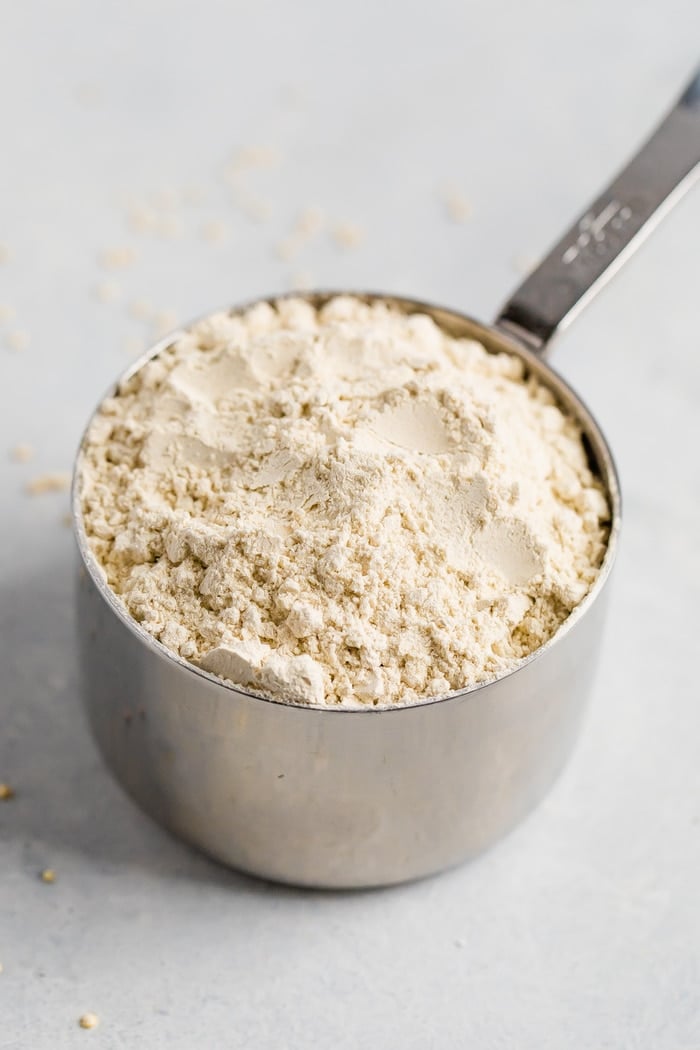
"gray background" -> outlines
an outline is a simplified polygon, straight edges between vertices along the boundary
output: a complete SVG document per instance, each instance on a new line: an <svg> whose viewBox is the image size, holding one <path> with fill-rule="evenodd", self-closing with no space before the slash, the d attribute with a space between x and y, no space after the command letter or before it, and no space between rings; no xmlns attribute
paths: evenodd
<svg viewBox="0 0 700 1050"><path fill-rule="evenodd" d="M272 2L5 3L0 37L0 238L13 254L0 268L0 301L15 307L17 320L0 328L0 343L17 326L32 337L24 353L1 346L0 777L16 786L17 797L0 811L0 1047L54 1050L90 1045L114 1048L454 1048L693 1050L700 1046L700 709L695 669L700 591L698 256L700 193L691 194L557 347L556 364L592 406L616 451L624 485L626 520L603 661L590 718L574 761L545 804L510 838L479 861L439 878L382 893L323 894L271 887L225 871L172 840L137 812L104 773L79 709L71 601L73 561L65 493L29 497L24 487L38 472L68 469L84 420L103 389L126 364L125 339L149 337L148 325L130 318L124 304L139 295L185 319L214 306L288 288L296 270L308 270L317 285L381 289L431 298L489 318L515 283L524 262L545 248L661 115L700 56L698 2L371 3ZM185 232L176 240L133 234L125 224L125 201L193 183L205 191L203 202L175 207ZM343 252L323 233L291 263L276 258L275 245L307 204L366 228L363 245ZM233 206L221 172L237 146L276 146L280 166L246 174L246 185L271 203L272 218L257 225ZM126 244L139 247L137 263L114 276L125 296L119 304L97 302L100 250ZM438 197L451 182L472 204L468 223L451 224ZM208 219L226 223L229 239L213 245L200 235ZM37 449L32 463L11 463L9 448L25 440ZM76 1018L88 1009L102 1018L97 1031L80 1031ZM46 865L58 872L52 887L37 877Z"/></svg>

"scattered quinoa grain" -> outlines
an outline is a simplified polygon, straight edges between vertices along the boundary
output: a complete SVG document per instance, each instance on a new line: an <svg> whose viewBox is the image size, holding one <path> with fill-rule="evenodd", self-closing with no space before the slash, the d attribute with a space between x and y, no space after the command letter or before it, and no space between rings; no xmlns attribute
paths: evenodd
<svg viewBox="0 0 700 1050"><path fill-rule="evenodd" d="M72 528L72 515L68 512L63 514L61 518L61 523L63 527L68 528Z"/></svg>
<svg viewBox="0 0 700 1050"><path fill-rule="evenodd" d="M210 242L220 242L226 239L228 230L226 226L223 222L216 220L206 222L202 228L202 235L204 239Z"/></svg>
<svg viewBox="0 0 700 1050"><path fill-rule="evenodd" d="M274 249L277 257L285 261L291 260L302 248L304 244L322 228L324 220L322 210L311 207L303 210L298 217L290 234L278 242Z"/></svg>
<svg viewBox="0 0 700 1050"><path fill-rule="evenodd" d="M471 209L469 203L464 195L454 187L448 186L443 189L440 194L444 208L448 218L455 223L463 223L468 219L471 213Z"/></svg>
<svg viewBox="0 0 700 1050"><path fill-rule="evenodd" d="M357 247L363 241L365 234L363 228L356 224L348 222L340 222L333 228L332 233L333 238L338 246L345 249Z"/></svg>
<svg viewBox="0 0 700 1050"><path fill-rule="evenodd" d="M79 1024L82 1029L95 1029L99 1024L99 1016L91 1012L89 1012L82 1015L79 1019Z"/></svg>
<svg viewBox="0 0 700 1050"><path fill-rule="evenodd" d="M5 338L5 343L9 349L18 352L24 351L30 345L31 339L29 334L26 330L16 329L6 333Z"/></svg>
<svg viewBox="0 0 700 1050"><path fill-rule="evenodd" d="M322 229L324 222L324 213L319 207L311 206L302 210L295 224L294 231L296 234L306 239L311 237L318 233Z"/></svg>
<svg viewBox="0 0 700 1050"><path fill-rule="evenodd" d="M33 496L39 495L50 492L62 492L70 489L71 475L67 472L50 472L38 476L29 481L26 487L26 491Z"/></svg>
<svg viewBox="0 0 700 1050"><path fill-rule="evenodd" d="M0 323L2 323L13 320L15 316L15 309L9 304L0 303Z"/></svg>
<svg viewBox="0 0 700 1050"><path fill-rule="evenodd" d="M107 269L122 269L127 268L135 262L138 256L137 250L130 246L122 246L108 249L107 249L100 254L99 260L101 265Z"/></svg>
<svg viewBox="0 0 700 1050"><path fill-rule="evenodd" d="M13 787L7 783L0 782L0 801L10 801L15 798L16 793Z"/></svg>
<svg viewBox="0 0 700 1050"><path fill-rule="evenodd" d="M227 168L227 173L234 175L247 170L256 169L267 169L277 166L281 159L279 151L273 147L262 145L252 145L239 148Z"/></svg>
<svg viewBox="0 0 700 1050"><path fill-rule="evenodd" d="M24 443L19 443L11 451L11 457L15 462L24 463L33 458L34 450L31 445Z"/></svg>
<svg viewBox="0 0 700 1050"><path fill-rule="evenodd" d="M99 302L104 303L110 303L118 301L121 297L122 293L121 287L114 281L104 281L97 285L95 289L95 295Z"/></svg>
<svg viewBox="0 0 700 1050"><path fill-rule="evenodd" d="M145 205L135 203L129 209L127 215L127 222L129 226L134 232L141 233L153 232L156 226L157 221L157 217L153 210Z"/></svg>
<svg viewBox="0 0 700 1050"><path fill-rule="evenodd" d="M53 884L56 880L56 872L52 868L43 869L40 875L42 881L47 884Z"/></svg>

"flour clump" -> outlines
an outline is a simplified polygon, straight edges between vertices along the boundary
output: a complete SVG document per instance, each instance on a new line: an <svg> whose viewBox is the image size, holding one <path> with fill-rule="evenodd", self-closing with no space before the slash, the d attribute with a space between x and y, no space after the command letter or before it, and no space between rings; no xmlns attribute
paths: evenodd
<svg viewBox="0 0 700 1050"><path fill-rule="evenodd" d="M514 355L489 353L477 342L447 336L426 314L405 315L390 305L337 296L318 309L298 298L260 304L239 315L215 314L180 335L103 402L88 431L81 462L81 498L88 541L111 586L133 618L169 649L204 669L254 692L292 703L392 705L439 696L507 672L551 637L594 583L605 549L609 511L602 485L590 470L579 426Z"/></svg>

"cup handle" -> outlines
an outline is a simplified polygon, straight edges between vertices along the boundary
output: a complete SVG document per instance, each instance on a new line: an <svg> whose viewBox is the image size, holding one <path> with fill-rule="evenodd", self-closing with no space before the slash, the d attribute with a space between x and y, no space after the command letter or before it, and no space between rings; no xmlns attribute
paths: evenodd
<svg viewBox="0 0 700 1050"><path fill-rule="evenodd" d="M517 289L502 309L495 323L497 327L518 339L540 355L544 355L554 335L564 329L632 253L662 217L690 187L700 173L700 73L700 68L675 106L634 157Z"/></svg>

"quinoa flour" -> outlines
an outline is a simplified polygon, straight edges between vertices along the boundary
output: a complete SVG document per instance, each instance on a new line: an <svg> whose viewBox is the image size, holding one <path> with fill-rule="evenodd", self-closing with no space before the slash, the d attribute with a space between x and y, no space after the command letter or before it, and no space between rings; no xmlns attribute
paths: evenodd
<svg viewBox="0 0 700 1050"><path fill-rule="evenodd" d="M550 638L591 587L603 557L609 511L602 487L589 468L579 427L514 356L489 353L477 342L447 336L425 315L405 316L389 306L339 296L318 310L298 298L257 305L238 317L218 313L195 325L130 378L102 404L89 430L82 456L82 501L88 540L110 586L136 621L174 653L221 677L263 694L291 702L378 705L418 702L504 673Z"/></svg>

